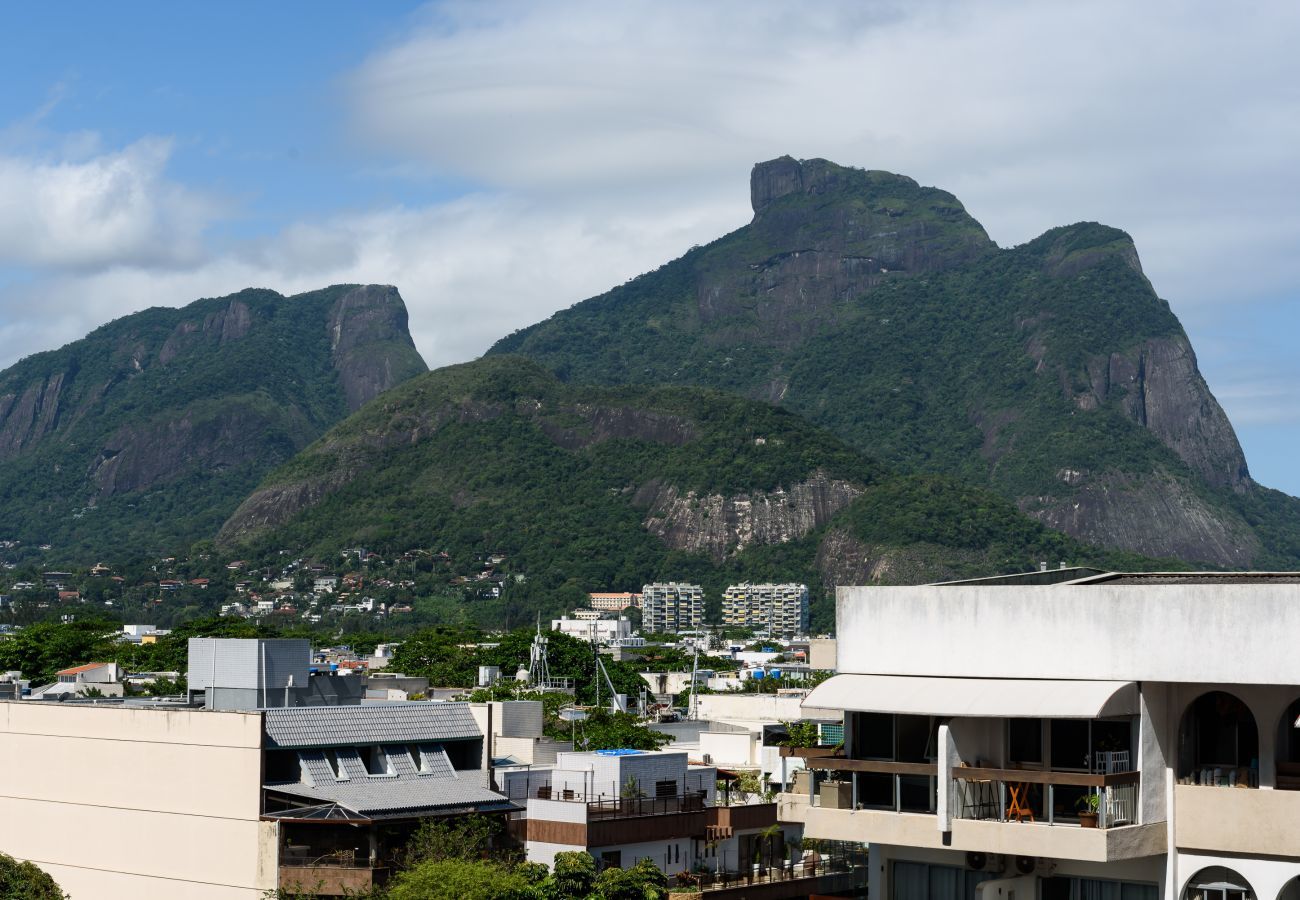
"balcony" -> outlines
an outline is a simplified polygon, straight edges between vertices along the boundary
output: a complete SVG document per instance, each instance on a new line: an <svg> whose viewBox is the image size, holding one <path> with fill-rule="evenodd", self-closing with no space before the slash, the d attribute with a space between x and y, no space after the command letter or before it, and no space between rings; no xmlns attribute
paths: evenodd
<svg viewBox="0 0 1300 900"><path fill-rule="evenodd" d="M386 883L390 870L386 865L379 865L366 858L358 858L350 854L332 853L323 855L283 851L280 856L278 888L287 893L326 897L335 896L346 897L368 893Z"/></svg>
<svg viewBox="0 0 1300 900"><path fill-rule="evenodd" d="M945 836L943 822L938 815L938 772L933 764L835 758L807 759L807 767L814 773L809 794L781 796L780 807L782 820L802 822L811 837L1095 861L1137 858L1165 852L1165 824L1136 825L1140 780L1138 772L1096 773L962 767L954 770L948 801L951 831ZM1088 816L1079 816L1093 804L1087 798L1096 797L1097 821L1093 828ZM822 780L818 773L840 776L838 781Z"/></svg>
<svg viewBox="0 0 1300 900"><path fill-rule="evenodd" d="M864 850L843 853L835 852L814 861L786 861L770 867L753 866L749 872L726 871L683 874L678 879L699 890L670 890L670 900L687 900L704 897L710 900L791 900L821 894L836 894L865 890L867 883L867 856Z"/></svg>
<svg viewBox="0 0 1300 900"><path fill-rule="evenodd" d="M1300 795L1292 790L1267 790L1187 784L1179 784L1174 787L1175 833L1179 849L1210 850L1219 853L1286 857L1295 856L1296 835L1300 833Z"/></svg>
<svg viewBox="0 0 1300 900"><path fill-rule="evenodd" d="M670 797L602 799L590 800L578 793L568 792L567 796L553 796L549 788L542 788L526 799L526 818L510 820L510 833L517 839L582 847L601 846L705 836L712 812L705 804L706 795L701 791Z"/></svg>

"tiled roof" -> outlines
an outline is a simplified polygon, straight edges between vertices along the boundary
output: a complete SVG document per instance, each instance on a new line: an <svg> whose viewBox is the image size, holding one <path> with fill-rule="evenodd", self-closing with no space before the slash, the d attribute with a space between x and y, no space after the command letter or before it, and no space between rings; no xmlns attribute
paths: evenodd
<svg viewBox="0 0 1300 900"><path fill-rule="evenodd" d="M365 818L388 818L457 811L489 811L513 808L507 799L487 786L486 773L480 770L454 771L442 748L436 745L423 745L417 748L423 759L423 769L418 770L407 748L394 748L388 755L396 775L370 775L356 749L334 750L342 777L336 777L332 765L322 750L301 750L299 754L304 774L301 781L289 783L269 783L264 786L269 791L322 803L334 803Z"/></svg>
<svg viewBox="0 0 1300 900"><path fill-rule="evenodd" d="M57 671L56 675L70 675L77 674L89 671L108 665L108 663L97 662L93 662L78 666Z"/></svg>
<svg viewBox="0 0 1300 900"><path fill-rule="evenodd" d="M264 710L264 727L268 747L289 748L361 746L397 743L425 743L478 738L482 735L467 705L459 703L407 702L405 703L281 708Z"/></svg>

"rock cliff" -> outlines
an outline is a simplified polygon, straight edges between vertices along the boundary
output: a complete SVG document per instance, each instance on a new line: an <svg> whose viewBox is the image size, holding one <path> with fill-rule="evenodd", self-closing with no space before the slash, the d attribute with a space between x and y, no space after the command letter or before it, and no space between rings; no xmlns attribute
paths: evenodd
<svg viewBox="0 0 1300 900"><path fill-rule="evenodd" d="M1054 229L1021 246L1000 250L954 196L903 176L784 157L755 165L749 182L754 219L733 233L500 341L491 351L528 355L573 382L694 384L731 390L783 406L829 428L861 450L907 472L945 474L989 487L1073 536L1123 549L1224 566L1246 565L1263 559L1300 565L1300 506L1258 493L1231 424L1201 375L1187 334L1145 274L1129 234L1088 221ZM1063 470L1093 473L1089 486L1057 478Z"/></svg>
<svg viewBox="0 0 1300 900"><path fill-rule="evenodd" d="M405 306L394 288L343 286L292 297L251 289L229 297L201 300L179 309L155 308L124 317L63 348L30 356L0 374L0 518L8 539L54 543L63 553L175 549L210 534L268 469L290 457L351 410L425 368L407 332Z"/></svg>

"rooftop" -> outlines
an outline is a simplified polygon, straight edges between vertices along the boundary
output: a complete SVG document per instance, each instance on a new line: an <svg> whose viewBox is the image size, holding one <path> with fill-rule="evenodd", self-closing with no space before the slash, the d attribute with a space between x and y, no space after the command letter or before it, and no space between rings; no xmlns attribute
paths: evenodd
<svg viewBox="0 0 1300 900"><path fill-rule="evenodd" d="M481 738L481 733L467 705L458 703L409 702L385 704L337 706L307 706L267 709L263 715L268 747L284 748L368 746L396 743L418 743Z"/></svg>

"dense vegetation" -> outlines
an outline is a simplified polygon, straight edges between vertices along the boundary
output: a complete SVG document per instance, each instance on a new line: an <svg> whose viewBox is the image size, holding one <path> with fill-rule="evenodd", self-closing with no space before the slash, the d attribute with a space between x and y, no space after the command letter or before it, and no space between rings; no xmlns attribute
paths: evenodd
<svg viewBox="0 0 1300 900"><path fill-rule="evenodd" d="M1256 535L1263 546L1257 564L1300 566L1300 502L1251 488L1233 491L1206 481L1140 422L1129 407L1129 381L1109 382L1111 360L1137 360L1149 340L1186 341L1179 322L1139 269L1133 244L1124 232L1091 222L1056 229L1020 247L998 251L954 200L903 178L833 167L819 189L787 195L759 212L753 223L638 278L501 340L490 352L528 355L574 384L695 384L775 400L900 471L948 475L971 485L986 485L1024 508L1067 507L1089 478L1160 473L1234 532ZM790 263L802 253L819 255L815 272ZM830 163L803 163L815 176ZM1062 470L1083 473L1083 479L1061 479Z"/></svg>
<svg viewBox="0 0 1300 900"><path fill-rule="evenodd" d="M417 377L358 412L267 479L266 491L344 481L343 485L270 532L256 532L242 551L256 558L277 559L282 549L332 557L343 547L363 546L387 553L428 545L462 559L499 554L506 577L499 596L482 596L461 611L462 621L510 628L582 603L588 590L637 590L650 581L683 580L701 583L714 598L731 582L808 582L817 598L815 628L832 628L825 573L818 567L818 552L829 529L838 528L875 547L908 548L923 544L930 560L893 581L1026 570L1041 560L1118 561L1120 557L1086 549L1032 522L995 494L935 479L895 476L830 433L778 408L709 390L686 388L597 388L564 384L532 362L510 357L493 357ZM853 484L863 495L823 526L788 542L735 548L721 557L673 549L647 528L646 490L669 485L682 494L733 496L790 487L816 473Z"/></svg>
<svg viewBox="0 0 1300 900"><path fill-rule="evenodd" d="M47 560L79 560L91 555L123 559L133 554L180 550L211 534L268 470L290 457L349 411L331 348L330 313L335 302L354 286L338 286L289 298L267 290L246 290L230 297L201 300L179 309L153 308L117 320L60 349L28 356L0 375L0 539L55 545ZM400 379L425 370L408 338L367 349L394 354Z"/></svg>

